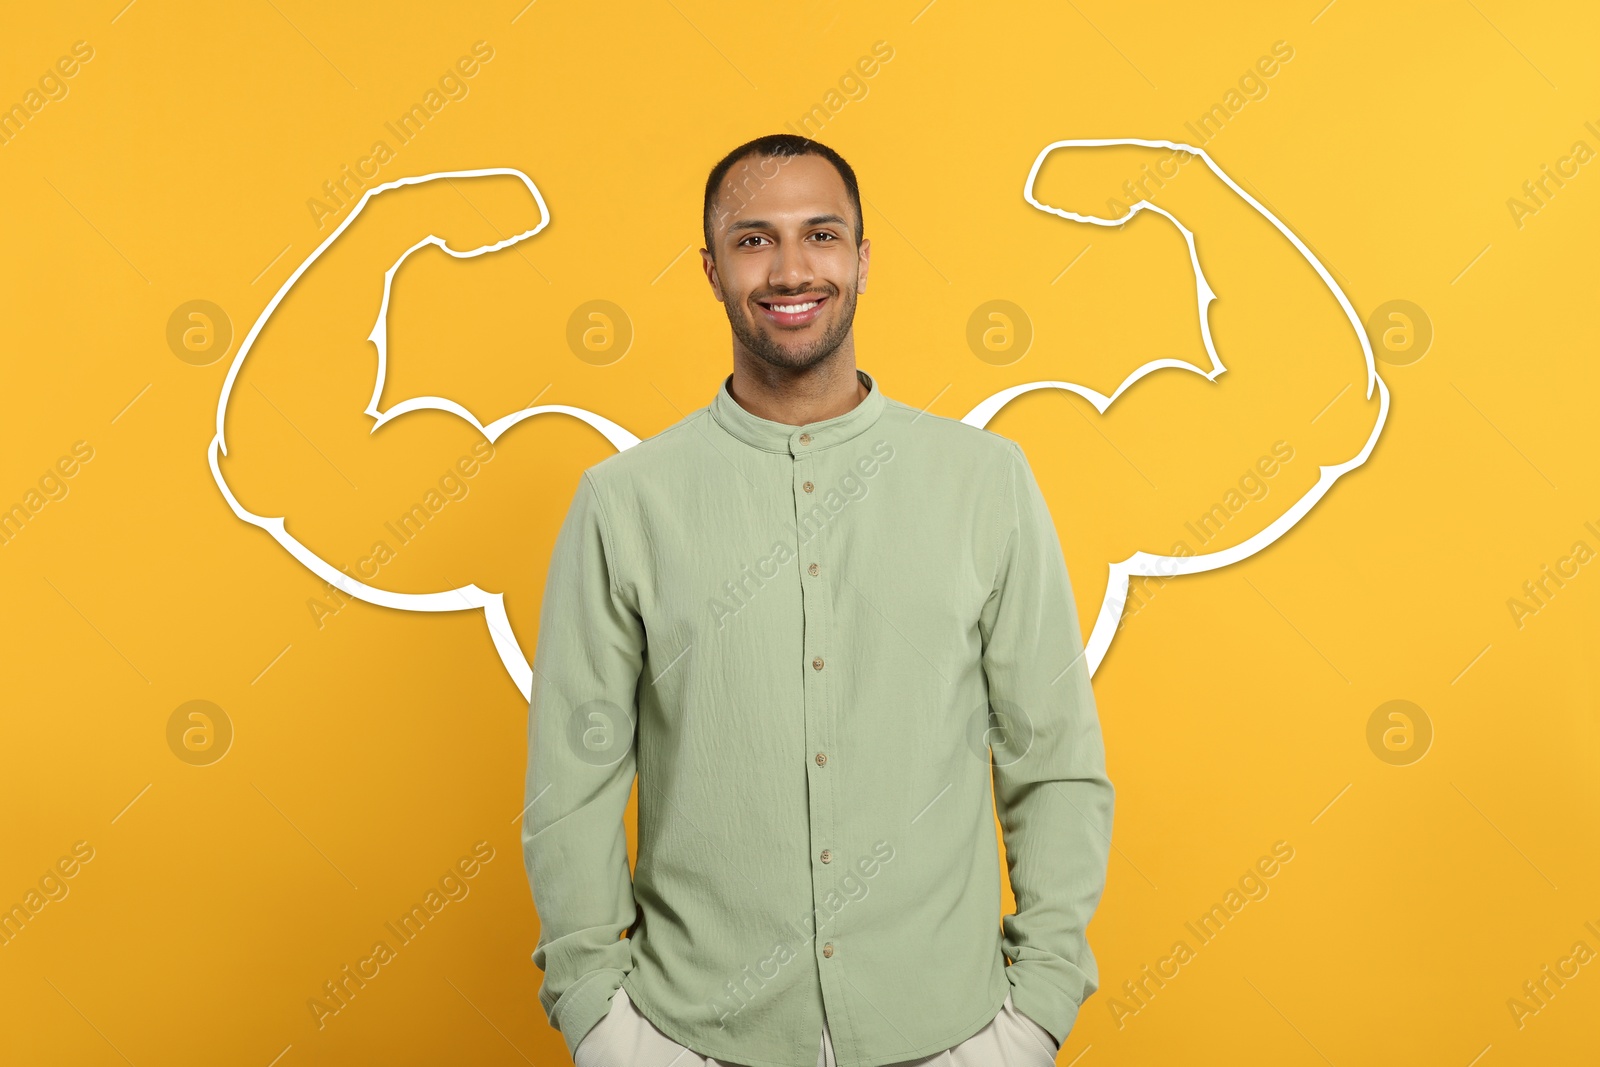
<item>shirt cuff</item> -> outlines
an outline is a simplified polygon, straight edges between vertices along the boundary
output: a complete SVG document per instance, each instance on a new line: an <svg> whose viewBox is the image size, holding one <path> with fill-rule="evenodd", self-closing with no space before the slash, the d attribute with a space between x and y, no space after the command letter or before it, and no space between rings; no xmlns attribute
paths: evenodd
<svg viewBox="0 0 1600 1067"><path fill-rule="evenodd" d="M1026 973L1026 969L1014 961L1006 970L1006 975L1011 984L1012 1002L1015 1009L1033 1020L1046 1030L1057 1043L1058 1051L1073 1027L1080 1010L1080 1003L1042 979L1042 975Z"/></svg>
<svg viewBox="0 0 1600 1067"><path fill-rule="evenodd" d="M611 1000L621 983L625 972L615 969L598 970L566 992L557 1006L554 1019L574 1060L577 1047L583 1039L609 1012Z"/></svg>

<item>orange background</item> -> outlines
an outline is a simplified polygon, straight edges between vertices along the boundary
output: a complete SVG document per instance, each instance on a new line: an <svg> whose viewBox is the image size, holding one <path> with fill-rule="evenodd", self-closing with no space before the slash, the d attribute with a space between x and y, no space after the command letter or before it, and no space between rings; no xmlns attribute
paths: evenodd
<svg viewBox="0 0 1600 1067"><path fill-rule="evenodd" d="M1597 793L1600 479L1595 431L1597 177L1574 143L1600 150L1595 13L1582 5L1306 3L1203 12L1186 5L816 4L799 13L687 0L603 8L546 0L392 10L280 0L242 7L116 1L8 14L0 43L0 101L30 107L0 148L8 252L1 260L0 506L29 513L0 543L6 673L0 906L22 901L64 856L65 889L0 950L0 1061L23 1064L567 1063L537 1001L536 917L519 853L527 712L476 611L422 614L345 601L223 501L205 460L230 359L272 294L342 217L307 204L386 139L380 180L455 168L516 167L534 178L552 211L548 229L514 250L461 264L429 250L396 280L384 407L416 394L450 396L487 421L535 401L590 408L645 437L708 402L730 363L727 323L699 270L700 198L707 169L730 147L823 108L810 129L857 168L874 268L856 320L859 363L896 399L954 419L1006 385L1061 378L1107 391L1150 358L1204 359L1181 240L1156 217L1096 230L1032 210L1020 193L1034 155L1057 138L1195 138L1187 127L1220 103L1229 117L1204 148L1321 255L1362 317L1404 299L1433 334L1425 354L1379 350L1393 405L1374 454L1268 550L1232 567L1166 583L1126 623L1094 679L1118 803L1108 889L1089 932L1103 981L1062 1050L1060 1063L1567 1064L1593 1057L1600 965L1586 958L1536 1013L1523 985L1600 939ZM1207 549L1252 535L1365 438L1375 415L1354 336L1282 242L1186 174L1170 193L1199 236L1226 374L1152 376L1105 414L1059 390L1026 394L989 425L1024 445L1057 519L1088 633L1113 559L1167 550L1280 439L1294 452ZM371 328L385 259L374 252L309 272L325 298L251 354L229 410L230 480L324 558L351 567L483 437L453 415L408 414L370 436ZM497 590L531 656L545 565L579 473L611 448L579 421L543 415L518 425L373 581L390 590ZM487 182L402 204L370 228L374 249L448 230L473 236L525 227L517 197ZM428 928L322 1026L307 1004L476 847L489 856ZM967 342L972 312L997 298L1021 308L1032 337L1025 354L983 358ZM1294 853L1208 945L1186 930L1280 841ZM569 346L569 318L592 299L619 306L632 338L620 358ZM168 725L194 699L217 707L233 733L223 758L198 766ZM404 145L386 130L478 43L492 52ZM179 357L168 320L195 299L222 308L232 337ZM1370 742L1369 721L1393 699L1432 734L1423 757ZM1124 989L1185 940L1194 953L1153 996L1133 1001ZM1062 204L1106 176L1044 171ZM1523 589L1566 558L1567 580L1536 602ZM1269 78L1241 82L1278 41L1293 52ZM893 53L868 77L847 77L880 41Z"/></svg>

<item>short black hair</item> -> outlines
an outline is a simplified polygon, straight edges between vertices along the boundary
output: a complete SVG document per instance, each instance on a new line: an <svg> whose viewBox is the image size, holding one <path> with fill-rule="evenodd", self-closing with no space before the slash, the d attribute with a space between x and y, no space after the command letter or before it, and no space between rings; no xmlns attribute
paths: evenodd
<svg viewBox="0 0 1600 1067"><path fill-rule="evenodd" d="M853 169L836 151L816 141L795 134L773 134L754 139L732 150L712 169L706 183L703 216L703 229L706 250L716 252L712 243L712 219L715 204L722 184L735 164L749 156L783 160L803 155L820 155L832 164L841 177L855 211L855 238L858 248L865 234L858 183ZM753 175L759 183L762 175Z"/></svg>

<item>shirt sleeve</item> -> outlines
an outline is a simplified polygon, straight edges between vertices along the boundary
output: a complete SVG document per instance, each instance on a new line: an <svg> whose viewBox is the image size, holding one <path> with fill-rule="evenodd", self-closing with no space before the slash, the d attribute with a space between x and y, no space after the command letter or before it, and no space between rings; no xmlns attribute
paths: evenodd
<svg viewBox="0 0 1600 1067"><path fill-rule="evenodd" d="M524 859L541 927L533 962L545 973L539 997L551 1024L562 1033L571 1053L608 1010L610 1001L632 964L630 944L621 935L635 923L636 911L623 818L636 770L635 742L636 698L645 645L644 625L619 592L604 511L590 476L585 472L555 541L542 603L530 701L528 762L522 836Z"/></svg>
<svg viewBox="0 0 1600 1067"><path fill-rule="evenodd" d="M1105 886L1115 790L1106 775L1103 744L1077 612L1060 542L1046 503L1021 448L1012 441L1007 502L1002 508L1002 542L994 587L980 617L989 700L993 782L1016 911L1002 917L1002 940L1015 1008L1040 1024L1060 1043L1072 1029L1082 1002L1099 987L1097 967L1085 931Z"/></svg>

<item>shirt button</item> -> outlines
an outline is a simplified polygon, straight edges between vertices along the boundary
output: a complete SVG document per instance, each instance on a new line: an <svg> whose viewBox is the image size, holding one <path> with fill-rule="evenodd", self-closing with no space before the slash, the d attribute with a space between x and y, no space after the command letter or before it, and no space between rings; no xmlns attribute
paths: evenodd
<svg viewBox="0 0 1600 1067"><path fill-rule="evenodd" d="M818 656L813 659L811 664L815 670L819 670L823 669L824 663L822 657Z"/></svg>
<svg viewBox="0 0 1600 1067"><path fill-rule="evenodd" d="M812 493L814 489L814 485L810 480L804 482L802 488L807 493Z"/></svg>
<svg viewBox="0 0 1600 1067"><path fill-rule="evenodd" d="M823 946L823 957L831 958L834 953L833 945L830 941Z"/></svg>
<svg viewBox="0 0 1600 1067"><path fill-rule="evenodd" d="M818 564L813 562L808 566L808 573L814 576L819 573L819 568Z"/></svg>
<svg viewBox="0 0 1600 1067"><path fill-rule="evenodd" d="M820 857L821 861L826 864L831 862L831 850L827 849L821 850Z"/></svg>
<svg viewBox="0 0 1600 1067"><path fill-rule="evenodd" d="M820 766L825 765L827 761L826 753L818 752L815 757L815 762Z"/></svg>
<svg viewBox="0 0 1600 1067"><path fill-rule="evenodd" d="M811 435L808 433L802 433L798 439L801 444L809 444L811 441Z"/></svg>

